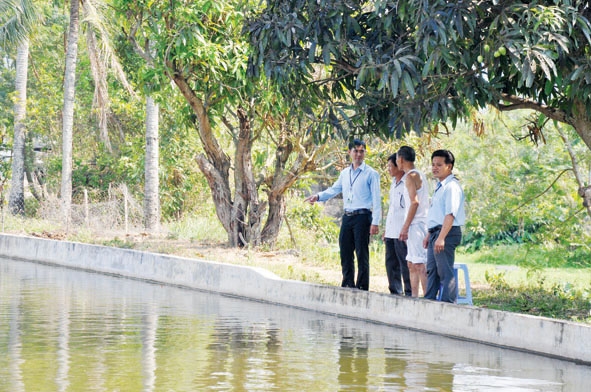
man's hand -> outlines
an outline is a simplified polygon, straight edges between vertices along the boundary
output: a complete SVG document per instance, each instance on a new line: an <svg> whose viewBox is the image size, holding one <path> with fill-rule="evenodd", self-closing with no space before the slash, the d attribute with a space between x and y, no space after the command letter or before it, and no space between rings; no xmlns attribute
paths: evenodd
<svg viewBox="0 0 591 392"><path fill-rule="evenodd" d="M379 234L379 226L377 225L371 225L370 228L370 235L374 235Z"/></svg>
<svg viewBox="0 0 591 392"><path fill-rule="evenodd" d="M434 253L439 253L443 251L444 249L445 243L445 239L438 237L434 243L433 250L434 248Z"/></svg>
<svg viewBox="0 0 591 392"><path fill-rule="evenodd" d="M409 228L407 227L403 227L399 235L399 240L402 241L406 241L408 240L408 236Z"/></svg>
<svg viewBox="0 0 591 392"><path fill-rule="evenodd" d="M312 204L313 204L318 201L319 198L317 194L315 194L306 198L304 201L309 203Z"/></svg>

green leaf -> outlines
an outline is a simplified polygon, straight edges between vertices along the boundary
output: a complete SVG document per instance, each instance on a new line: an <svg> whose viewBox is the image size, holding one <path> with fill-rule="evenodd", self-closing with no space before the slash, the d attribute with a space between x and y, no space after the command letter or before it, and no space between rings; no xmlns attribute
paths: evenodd
<svg viewBox="0 0 591 392"><path fill-rule="evenodd" d="M315 61L315 54L317 45L317 41L313 40L315 41L312 41L308 52L308 60L311 64L312 63Z"/></svg>
<svg viewBox="0 0 591 392"><path fill-rule="evenodd" d="M389 77L389 74L385 69L381 74L380 80L377 89L377 91L381 91L387 86Z"/></svg>
<svg viewBox="0 0 591 392"><path fill-rule="evenodd" d="M358 75L357 76L355 88L358 91L363 84L365 80L368 70L364 65L359 71Z"/></svg>
<svg viewBox="0 0 591 392"><path fill-rule="evenodd" d="M394 99L398 96L399 78L397 74L396 76L393 72L390 77L390 87L392 95L392 98Z"/></svg>
<svg viewBox="0 0 591 392"><path fill-rule="evenodd" d="M325 45L322 50L323 61L326 66L330 65L331 60L330 45Z"/></svg>
<svg viewBox="0 0 591 392"><path fill-rule="evenodd" d="M405 71L403 74L403 80L406 91L407 91L412 99L415 95L415 91L412 79L408 72Z"/></svg>

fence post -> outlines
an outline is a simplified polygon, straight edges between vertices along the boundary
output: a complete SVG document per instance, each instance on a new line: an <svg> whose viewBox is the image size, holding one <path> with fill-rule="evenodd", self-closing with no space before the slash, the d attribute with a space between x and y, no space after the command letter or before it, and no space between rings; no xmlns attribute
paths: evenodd
<svg viewBox="0 0 591 392"><path fill-rule="evenodd" d="M84 221L87 228L91 227L90 226L89 221L89 207L88 192L86 188L84 190Z"/></svg>
<svg viewBox="0 0 591 392"><path fill-rule="evenodd" d="M122 188L124 197L124 215L125 229L125 233L128 234L128 190L126 184L122 184Z"/></svg>

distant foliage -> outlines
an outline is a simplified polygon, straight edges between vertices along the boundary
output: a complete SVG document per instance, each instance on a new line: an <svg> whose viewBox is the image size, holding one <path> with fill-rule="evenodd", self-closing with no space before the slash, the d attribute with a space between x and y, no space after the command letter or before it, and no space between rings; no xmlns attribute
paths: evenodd
<svg viewBox="0 0 591 392"><path fill-rule="evenodd" d="M568 265L591 264L591 221L582 205L582 200L577 194L578 185L572 170L571 158L556 132L546 131L546 143L535 145L528 141L518 141L527 118L527 111L508 117L487 116L485 134L478 136L467 126L458 127L451 138L440 138L441 144L452 150L456 156L456 165L454 171L460 178L466 194L468 210L468 218L464 235L464 246L469 251L478 251L497 245L531 244L543 248L546 256L540 263L552 265L557 263L552 259L558 255L560 260ZM581 168L590 168L591 160L583 143L579 141L573 145ZM573 133L573 141L578 139Z"/></svg>

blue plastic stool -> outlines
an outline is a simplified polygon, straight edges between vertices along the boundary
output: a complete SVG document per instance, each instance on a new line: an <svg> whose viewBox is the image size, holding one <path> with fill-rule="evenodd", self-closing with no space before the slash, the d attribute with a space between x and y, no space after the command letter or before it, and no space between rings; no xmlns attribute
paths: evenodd
<svg viewBox="0 0 591 392"><path fill-rule="evenodd" d="M464 304L473 305L472 295L469 276L468 268L466 264L454 264L454 273L456 281L457 287L457 291L458 295L456 301L457 304ZM460 294L459 275L458 270L463 270L465 292L465 296ZM442 293L443 286L441 284L437 299L440 302Z"/></svg>
<svg viewBox="0 0 591 392"><path fill-rule="evenodd" d="M458 290L457 304L464 304L473 305L473 302L471 289L468 268L466 264L454 264L454 271L456 282L457 282ZM463 297L460 293L460 288L458 275L459 275L458 269L460 269L463 271L465 291L465 295Z"/></svg>

